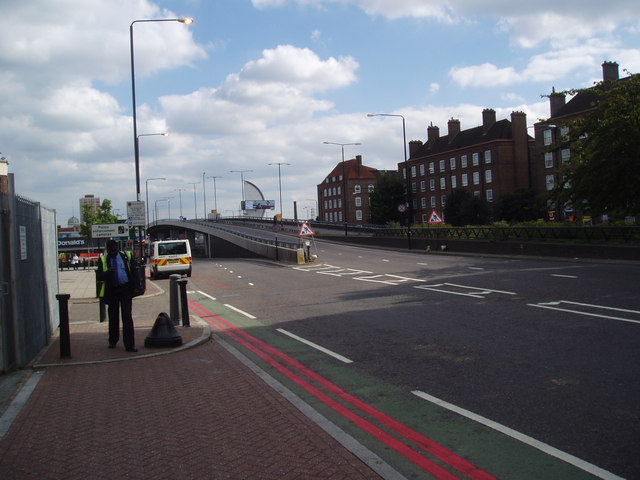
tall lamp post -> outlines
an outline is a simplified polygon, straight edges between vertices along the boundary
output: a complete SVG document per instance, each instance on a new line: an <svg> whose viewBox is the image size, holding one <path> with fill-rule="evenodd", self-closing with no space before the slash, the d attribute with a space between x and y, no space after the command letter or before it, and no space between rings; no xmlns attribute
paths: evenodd
<svg viewBox="0 0 640 480"><path fill-rule="evenodd" d="M216 216L218 211L217 205L217 201L216 182L216 178L224 178L221 176L210 176L206 178L209 179L213 179L214 195L214 211L216 212Z"/></svg>
<svg viewBox="0 0 640 480"><path fill-rule="evenodd" d="M290 165L290 163L282 162L273 162L275 163L270 163L267 165L277 165L278 167L279 190L280 214L281 220L283 216L282 203L282 198L281 177L281 166L284 165Z"/></svg>
<svg viewBox="0 0 640 480"><path fill-rule="evenodd" d="M243 170L239 171L230 171L230 173L240 173L241 178L242 196L242 201L241 208L244 204L245 202L245 198L244 177L244 173L251 172L253 172L253 170ZM242 209L243 214L243 216L246 211L247 210Z"/></svg>
<svg viewBox="0 0 640 480"><path fill-rule="evenodd" d="M135 176L136 178L136 200L140 202L140 177L139 154L139 136L137 132L136 92L135 85L135 71L134 48L134 24L138 23L161 22L177 22L187 24L193 23L194 19L190 17L180 17L182 18L159 19L146 19L134 20L130 25L130 50L131 72L132 94L132 104L134 147ZM142 244L141 233L138 239L138 246L141 254Z"/></svg>
<svg viewBox="0 0 640 480"><path fill-rule="evenodd" d="M150 220L149 213L149 209L148 188L148 183L149 181L158 180L166 180L166 178L162 177L154 177L145 180L146 203L147 226L147 230L149 227L149 218Z"/></svg>
<svg viewBox="0 0 640 480"><path fill-rule="evenodd" d="M181 221L183 216L182 211L182 201L181 192L187 190L183 188L178 188L173 191L179 191L179 197L180 213Z"/></svg>
<svg viewBox="0 0 640 480"><path fill-rule="evenodd" d="M188 182L188 184L193 185L194 199L194 219L198 220L197 219L197 212L196 193L196 185L200 183L201 182Z"/></svg>
<svg viewBox="0 0 640 480"><path fill-rule="evenodd" d="M348 222L348 216L347 199L346 192L348 188L348 182L346 176L345 164L344 149L345 146L356 146L362 144L358 142L354 143L338 143L325 141L322 143L329 145L336 145L341 146L342 155L343 187L343 204L344 214L345 232L345 236L347 236Z"/></svg>
<svg viewBox="0 0 640 480"><path fill-rule="evenodd" d="M413 210L412 191L410 183L410 173L408 164L407 151L406 133L405 120L404 116L397 114L387 114L383 113L371 114L367 114L368 117L384 116L387 117L398 117L402 119L403 135L404 157L405 171L408 206L407 235L408 245L408 249L412 250L411 235L411 224L413 220Z"/></svg>

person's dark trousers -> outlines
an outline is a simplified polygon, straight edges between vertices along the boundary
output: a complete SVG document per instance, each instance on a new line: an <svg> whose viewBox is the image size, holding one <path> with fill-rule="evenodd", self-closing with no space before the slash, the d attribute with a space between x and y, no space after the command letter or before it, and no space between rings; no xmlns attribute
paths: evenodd
<svg viewBox="0 0 640 480"><path fill-rule="evenodd" d="M120 313L122 314L123 342L126 349L135 348L135 344L134 327L132 315L132 294L131 290L128 286L124 288L118 287L106 301L108 308L109 330L109 345L115 345L119 339L119 327Z"/></svg>

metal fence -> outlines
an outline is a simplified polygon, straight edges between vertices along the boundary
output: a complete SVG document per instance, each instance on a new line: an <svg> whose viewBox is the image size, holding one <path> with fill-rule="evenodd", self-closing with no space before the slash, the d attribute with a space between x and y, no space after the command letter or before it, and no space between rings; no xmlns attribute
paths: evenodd
<svg viewBox="0 0 640 480"><path fill-rule="evenodd" d="M1 227L0 244L0 311L2 315L0 319L0 370L5 371L26 366L48 342L59 321L56 297L59 290L57 267L57 239L55 211L42 206L37 202L15 195L13 184L13 176L9 174L8 191L0 194Z"/></svg>

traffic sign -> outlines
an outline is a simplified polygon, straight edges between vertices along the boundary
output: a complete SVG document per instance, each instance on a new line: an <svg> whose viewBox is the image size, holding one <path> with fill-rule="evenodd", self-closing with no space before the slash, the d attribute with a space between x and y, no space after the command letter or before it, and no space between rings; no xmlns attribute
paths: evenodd
<svg viewBox="0 0 640 480"><path fill-rule="evenodd" d="M128 237L129 233L129 227L125 224L93 224L92 227L92 238L105 238L124 237Z"/></svg>
<svg viewBox="0 0 640 480"><path fill-rule="evenodd" d="M311 236L315 235L315 233L311 228L307 222L303 222L300 229L299 236Z"/></svg>
<svg viewBox="0 0 640 480"><path fill-rule="evenodd" d="M434 208L431 213L428 223L431 224L444 223L444 221L437 211Z"/></svg>
<svg viewBox="0 0 640 480"><path fill-rule="evenodd" d="M145 205L145 201L127 201L127 223L132 226L142 226L146 225Z"/></svg>

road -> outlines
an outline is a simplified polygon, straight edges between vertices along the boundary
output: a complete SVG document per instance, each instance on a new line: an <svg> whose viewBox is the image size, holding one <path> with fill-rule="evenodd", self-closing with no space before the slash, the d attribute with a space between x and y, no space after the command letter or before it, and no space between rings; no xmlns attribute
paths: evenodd
<svg viewBox="0 0 640 480"><path fill-rule="evenodd" d="M587 471L587 478L640 478L640 326L640 265L549 260L467 257L420 253L403 253L316 242L311 250L320 256L317 263L300 266L285 266L258 260L196 260L189 288L195 301L209 302L239 326L281 348L306 365L420 432L428 431L501 478L579 478ZM368 445L410 478L417 477L417 470L372 443ZM546 470L548 460L536 455L547 449L564 464L578 464L578 471ZM331 418L346 429L352 425Z"/></svg>

